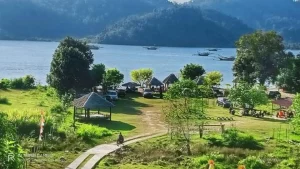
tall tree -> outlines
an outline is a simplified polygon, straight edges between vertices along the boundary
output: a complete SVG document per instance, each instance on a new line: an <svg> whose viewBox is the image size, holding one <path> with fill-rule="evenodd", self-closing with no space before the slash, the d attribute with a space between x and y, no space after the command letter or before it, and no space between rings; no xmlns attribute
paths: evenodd
<svg viewBox="0 0 300 169"><path fill-rule="evenodd" d="M198 64L194 64L193 63L185 65L183 69L180 70L182 78L184 79L188 79L193 80L197 78L198 76L202 76L205 72L204 68L200 65Z"/></svg>
<svg viewBox="0 0 300 169"><path fill-rule="evenodd" d="M284 68L280 69L280 73L277 78L277 85L282 88L289 91L294 92L300 92L300 56L296 56L298 57L291 58L288 63L286 68Z"/></svg>
<svg viewBox="0 0 300 169"><path fill-rule="evenodd" d="M143 68L142 69L132 70L130 74L131 75L131 79L135 82L139 83L142 86L148 81L152 78L153 74L153 71L151 69Z"/></svg>
<svg viewBox="0 0 300 169"><path fill-rule="evenodd" d="M70 90L80 90L87 87L91 87L90 84L91 80L90 71L89 73L90 66L93 62L93 54L89 48L86 44L74 39L70 37L68 37L61 41L53 56L53 59L51 63L50 73L47 77L47 81L49 85L57 90L60 95L64 94Z"/></svg>
<svg viewBox="0 0 300 169"><path fill-rule="evenodd" d="M267 82L274 82L276 79L276 77L279 73L279 68L283 66L286 60L287 56L284 51L283 38L273 31L267 32L258 31L254 33L242 36L236 43L237 51L237 57L234 63L233 70L235 75L238 79L246 82L250 84L254 84L257 80L262 86Z"/></svg>
<svg viewBox="0 0 300 169"><path fill-rule="evenodd" d="M91 74L93 81L94 85L99 85L103 83L105 74L106 73L105 69L105 65L103 64L94 64L93 66L92 64Z"/></svg>
<svg viewBox="0 0 300 169"><path fill-rule="evenodd" d="M188 156L191 154L190 146L190 142L191 138L190 131L197 121L203 120L204 112L203 104L199 104L200 91L197 85L194 81L190 80L183 80L172 85L172 86L167 92L164 98L165 98L168 104L166 106L164 110L165 114L165 119L171 128L172 129L172 133L176 133L176 136L183 139L186 143Z"/></svg>
<svg viewBox="0 0 300 169"><path fill-rule="evenodd" d="M244 82L238 82L230 91L229 98L232 102L237 104L243 107L244 108L246 108L246 105L251 106L249 107L253 108L259 105L263 105L268 103L268 99L266 94L264 90L263 90L261 86L253 86Z"/></svg>
<svg viewBox="0 0 300 169"><path fill-rule="evenodd" d="M117 86L121 83L123 82L124 78L124 74L123 74L118 70L115 68L111 69L109 69L106 71L105 80L106 86L112 86L116 87Z"/></svg>

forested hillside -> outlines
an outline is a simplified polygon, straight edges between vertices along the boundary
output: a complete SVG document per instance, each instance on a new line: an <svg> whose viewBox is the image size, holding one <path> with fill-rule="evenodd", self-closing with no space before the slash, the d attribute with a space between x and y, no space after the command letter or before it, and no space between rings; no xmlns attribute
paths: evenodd
<svg viewBox="0 0 300 169"><path fill-rule="evenodd" d="M171 46L190 46L188 47L196 46L225 47L230 47L234 46L234 43L242 34L251 32L251 29L237 19L227 16L215 11L209 10L202 11L200 8L188 7L184 6L182 7L178 7L156 11L151 13L140 16L131 16L111 26L98 37L101 43L131 45L148 45Z"/></svg>
<svg viewBox="0 0 300 169"><path fill-rule="evenodd" d="M61 38L67 35L70 35L80 37L99 33L108 25L113 23L124 17L135 14L141 14L153 11L153 9L167 7L171 5L168 1L164 0L0 0L0 38L24 39L35 38L46 38L50 39Z"/></svg>
<svg viewBox="0 0 300 169"><path fill-rule="evenodd" d="M299 35L300 33L300 3L293 0L195 0L190 4L198 5L204 8L214 9L221 12L237 18L241 20L247 24L251 27L256 29L271 30L276 30L283 34L286 40L293 42L298 41L299 43L300 39Z"/></svg>

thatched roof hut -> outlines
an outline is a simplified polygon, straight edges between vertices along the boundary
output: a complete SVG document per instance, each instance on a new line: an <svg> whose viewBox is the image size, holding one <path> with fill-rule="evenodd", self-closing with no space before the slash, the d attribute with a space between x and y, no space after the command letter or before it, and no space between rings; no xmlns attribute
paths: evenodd
<svg viewBox="0 0 300 169"><path fill-rule="evenodd" d="M95 92L91 92L91 93L85 95L73 101L73 105L77 108L94 109L98 109L110 107L114 107L114 104L113 104L102 97L96 93Z"/></svg>
<svg viewBox="0 0 300 169"><path fill-rule="evenodd" d="M275 104L281 106L279 107L284 107L289 108L291 105L292 107L293 101L291 98L283 98L281 99L280 99L272 101L272 104Z"/></svg>
<svg viewBox="0 0 300 169"><path fill-rule="evenodd" d="M121 85L125 87L131 87L129 88L140 86L140 84L133 82L128 82Z"/></svg>
<svg viewBox="0 0 300 169"><path fill-rule="evenodd" d="M172 84L179 81L177 77L173 74L171 74L163 80L163 83L166 84Z"/></svg>
<svg viewBox="0 0 300 169"><path fill-rule="evenodd" d="M150 86L163 86L164 84L156 78L154 76L147 84Z"/></svg>
<svg viewBox="0 0 300 169"><path fill-rule="evenodd" d="M96 93L95 92L91 92L91 93L85 95L73 101L74 109L74 114L73 118L74 122L74 127L75 125L75 120L77 109L84 109L85 111L85 115L84 117L90 118L90 110L98 110L98 114L99 112L99 110L103 108L108 108L110 109L109 116L105 116L111 120L111 108L115 106L115 105L105 99Z"/></svg>

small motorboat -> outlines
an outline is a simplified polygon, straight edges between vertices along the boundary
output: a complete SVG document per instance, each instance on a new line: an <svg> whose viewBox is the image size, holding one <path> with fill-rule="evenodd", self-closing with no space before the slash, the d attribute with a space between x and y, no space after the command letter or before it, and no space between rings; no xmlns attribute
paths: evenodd
<svg viewBox="0 0 300 169"><path fill-rule="evenodd" d="M151 50L157 50L159 48L154 46L148 46L150 47L146 47L146 49Z"/></svg>
<svg viewBox="0 0 300 169"><path fill-rule="evenodd" d="M212 49L206 49L209 51L218 51L218 49L214 48Z"/></svg>
<svg viewBox="0 0 300 169"><path fill-rule="evenodd" d="M93 45L88 45L89 49L94 50L99 50L101 48L99 46Z"/></svg>
<svg viewBox="0 0 300 169"><path fill-rule="evenodd" d="M219 60L222 61L234 61L235 59L235 57L234 56L228 57L224 57L223 56L219 57Z"/></svg>
<svg viewBox="0 0 300 169"><path fill-rule="evenodd" d="M198 56L209 56L211 54L208 52L198 52Z"/></svg>

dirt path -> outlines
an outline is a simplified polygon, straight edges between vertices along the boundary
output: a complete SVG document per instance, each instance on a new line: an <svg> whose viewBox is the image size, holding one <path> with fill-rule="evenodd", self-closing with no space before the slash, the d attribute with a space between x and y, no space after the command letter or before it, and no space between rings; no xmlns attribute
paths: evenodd
<svg viewBox="0 0 300 169"><path fill-rule="evenodd" d="M145 108L143 109L142 110L142 119L143 123L147 124L149 131L154 132L166 131L167 129L166 124L164 123L161 110L150 108Z"/></svg>

